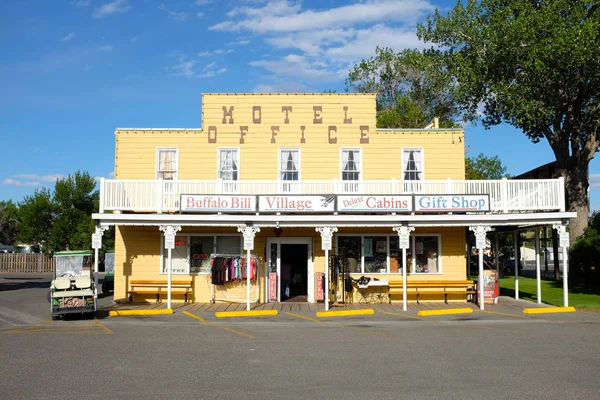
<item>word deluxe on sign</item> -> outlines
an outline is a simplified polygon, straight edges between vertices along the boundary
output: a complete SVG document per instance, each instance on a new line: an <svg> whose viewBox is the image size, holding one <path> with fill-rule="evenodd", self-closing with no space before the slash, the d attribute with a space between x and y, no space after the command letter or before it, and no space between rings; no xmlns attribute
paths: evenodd
<svg viewBox="0 0 600 400"><path fill-rule="evenodd" d="M223 113L222 124L234 124L235 121L234 116L235 106L222 106ZM312 112L313 116L312 125L323 125L323 107L319 105L317 106L312 106ZM369 139L368 135L369 129L369 125L360 125L358 129L357 135L360 144L369 144ZM262 122L262 106L252 106L252 123L259 126ZM327 125L328 144L337 144L337 125ZM289 124L293 111L293 106L281 106L283 124ZM211 124L208 128L208 143L217 143L218 137L218 127ZM239 125L240 134L239 144L245 144L245 137L249 132L249 125ZM271 136L270 143L275 144L277 135L280 133L280 125L270 125ZM301 125L298 133L300 143L306 143L306 125ZM352 118L348 116L349 106L343 106L344 115L343 124L352 124Z"/></svg>

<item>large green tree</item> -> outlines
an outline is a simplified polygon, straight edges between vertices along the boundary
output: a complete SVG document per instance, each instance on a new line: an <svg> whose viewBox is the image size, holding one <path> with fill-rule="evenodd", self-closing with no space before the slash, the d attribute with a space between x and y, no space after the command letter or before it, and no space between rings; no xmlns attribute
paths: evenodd
<svg viewBox="0 0 600 400"><path fill-rule="evenodd" d="M465 171L466 179L471 180L495 180L510 177L506 172L507 168L503 166L502 162L498 156L488 157L481 153L475 158L466 157L465 162Z"/></svg>
<svg viewBox="0 0 600 400"><path fill-rule="evenodd" d="M25 197L22 201L18 203L18 214L20 222L19 227L18 237L22 242L36 244L41 244L44 251L49 251L45 246L47 245L52 225L56 216L56 208L52 200L52 194L48 188L36 189L33 194Z"/></svg>
<svg viewBox="0 0 600 400"><path fill-rule="evenodd" d="M430 54L440 56L446 69L456 80L454 95L461 105L466 107L471 117L482 111L485 128L505 122L522 130L534 143L546 140L554 152L557 164L557 175L565 178L568 211L576 211L577 217L571 224L570 231L572 244L587 226L589 212L588 195L588 165L599 147L600 109L598 98L600 87L600 14L598 0L469 0L458 4L446 15L438 11L418 28L419 38L435 45Z"/></svg>

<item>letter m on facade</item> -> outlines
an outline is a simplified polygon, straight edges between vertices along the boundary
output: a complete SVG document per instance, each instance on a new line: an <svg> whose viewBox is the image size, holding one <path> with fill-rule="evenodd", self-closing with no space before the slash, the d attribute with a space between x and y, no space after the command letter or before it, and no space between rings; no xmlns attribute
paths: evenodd
<svg viewBox="0 0 600 400"><path fill-rule="evenodd" d="M228 111L226 106L224 106L222 107L223 111L223 117L222 122L223 124L227 124L227 117L229 117L229 124L233 124L234 122L233 116L234 106L231 106Z"/></svg>

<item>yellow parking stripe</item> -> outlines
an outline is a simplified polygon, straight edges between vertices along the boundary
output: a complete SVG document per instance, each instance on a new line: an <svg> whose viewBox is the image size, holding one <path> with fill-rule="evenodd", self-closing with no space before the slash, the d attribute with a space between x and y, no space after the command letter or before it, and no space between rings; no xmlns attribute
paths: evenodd
<svg viewBox="0 0 600 400"><path fill-rule="evenodd" d="M285 312L285 314L293 316L299 318L309 320L313 322L320 323L320 324L327 325L327 323L316 319L305 316L302 315L289 312Z"/></svg>
<svg viewBox="0 0 600 400"><path fill-rule="evenodd" d="M95 317L93 321L97 324L96 325L104 329L107 333L112 334L114 334L114 332L107 327L98 320Z"/></svg>
<svg viewBox="0 0 600 400"><path fill-rule="evenodd" d="M183 314L193 318L207 325L212 326L226 330L255 340L255 336L227 327L207 321L201 317L190 312L184 310Z"/></svg>

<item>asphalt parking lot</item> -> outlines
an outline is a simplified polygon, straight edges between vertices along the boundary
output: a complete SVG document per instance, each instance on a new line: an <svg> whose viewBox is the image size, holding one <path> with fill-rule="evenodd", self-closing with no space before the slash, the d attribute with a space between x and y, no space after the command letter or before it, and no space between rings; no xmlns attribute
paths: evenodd
<svg viewBox="0 0 600 400"><path fill-rule="evenodd" d="M50 321L44 286L31 279L20 287L7 290L5 277L0 276L0 373L2 377L2 397L13 399L161 398L202 399L241 399L262 397L280 399L387 399L410 398L419 399L462 398L597 399L600 388L598 377L600 313L584 312L528 316L517 313L475 312L471 314L419 317L410 313L378 312L372 315L322 319L308 313L285 312L273 317L233 319L217 319L211 312L177 312L172 315L110 318L100 312L97 319ZM108 297L100 300L108 304L112 300Z"/></svg>

